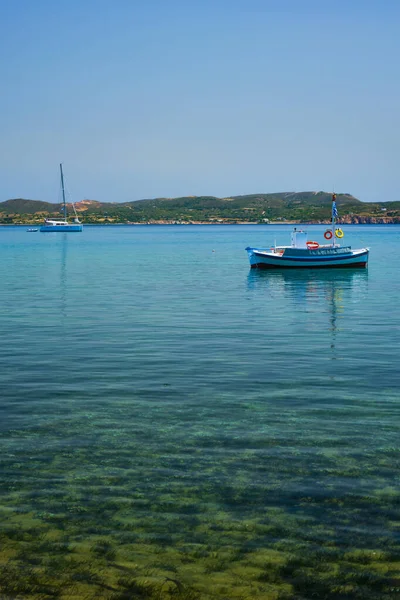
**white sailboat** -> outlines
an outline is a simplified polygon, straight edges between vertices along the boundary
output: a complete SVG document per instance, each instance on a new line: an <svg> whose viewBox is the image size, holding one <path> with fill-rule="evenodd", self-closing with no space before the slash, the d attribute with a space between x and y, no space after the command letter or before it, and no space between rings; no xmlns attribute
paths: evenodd
<svg viewBox="0 0 400 600"><path fill-rule="evenodd" d="M67 221L67 209L65 197L65 193L64 178L62 164L60 164L60 169L61 183L63 202L63 207L62 211L64 215L64 220L60 220L50 219L46 218L44 223L40 228L40 232L52 232L56 231L63 232L80 232L83 230L83 226L79 219L75 209L74 203L72 201L72 205L74 212L75 216L73 224Z"/></svg>

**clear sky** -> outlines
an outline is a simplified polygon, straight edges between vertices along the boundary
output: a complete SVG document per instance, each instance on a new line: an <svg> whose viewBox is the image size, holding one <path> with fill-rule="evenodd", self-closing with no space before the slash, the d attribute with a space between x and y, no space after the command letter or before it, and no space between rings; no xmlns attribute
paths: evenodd
<svg viewBox="0 0 400 600"><path fill-rule="evenodd" d="M263 192L321 190L351 193L365 201L400 200L399 177L400 151L400 2L396 0L212 0L67 0L0 0L0 201L17 197L58 201L58 163L63 162L74 201L85 198L119 202L163 196L200 195L225 196Z"/></svg>

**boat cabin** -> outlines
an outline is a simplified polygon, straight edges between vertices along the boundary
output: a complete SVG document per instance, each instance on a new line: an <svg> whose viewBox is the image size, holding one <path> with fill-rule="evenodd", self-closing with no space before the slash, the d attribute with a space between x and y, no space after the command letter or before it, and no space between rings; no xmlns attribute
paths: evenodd
<svg viewBox="0 0 400 600"><path fill-rule="evenodd" d="M307 233L301 230L298 231L295 227L291 235L291 248L307 249Z"/></svg>
<svg viewBox="0 0 400 600"><path fill-rule="evenodd" d="M70 224L66 221L61 221L46 219L45 221L45 225L54 226L64 226Z"/></svg>

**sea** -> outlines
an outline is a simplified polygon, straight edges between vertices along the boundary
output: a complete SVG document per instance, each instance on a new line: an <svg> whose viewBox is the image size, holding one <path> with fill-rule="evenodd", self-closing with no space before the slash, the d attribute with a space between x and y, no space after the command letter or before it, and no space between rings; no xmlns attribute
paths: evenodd
<svg viewBox="0 0 400 600"><path fill-rule="evenodd" d="M400 598L400 269L399 265L400 225L344 226L344 243L370 248L369 269L251 271L245 248L290 243L290 225L187 225L111 226L85 226L82 233L29 233L26 226L2 226L0 232L0 598L245 600L390 599ZM305 226L311 239L322 243L325 226Z"/></svg>

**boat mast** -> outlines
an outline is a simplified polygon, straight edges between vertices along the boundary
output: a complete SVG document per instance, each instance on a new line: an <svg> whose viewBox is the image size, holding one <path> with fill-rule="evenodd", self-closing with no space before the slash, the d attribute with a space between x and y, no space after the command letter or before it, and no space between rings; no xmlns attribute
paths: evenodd
<svg viewBox="0 0 400 600"><path fill-rule="evenodd" d="M64 218L66 221L67 215L66 205L65 196L64 179L63 174L62 163L60 163L61 182L62 190L63 202L63 206Z"/></svg>
<svg viewBox="0 0 400 600"><path fill-rule="evenodd" d="M334 205L336 199L336 195L333 191L332 198L332 246L335 247L335 216Z"/></svg>

